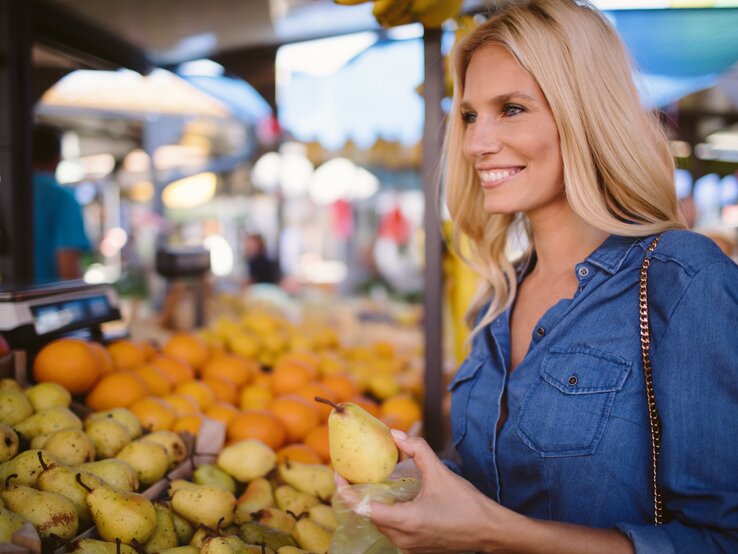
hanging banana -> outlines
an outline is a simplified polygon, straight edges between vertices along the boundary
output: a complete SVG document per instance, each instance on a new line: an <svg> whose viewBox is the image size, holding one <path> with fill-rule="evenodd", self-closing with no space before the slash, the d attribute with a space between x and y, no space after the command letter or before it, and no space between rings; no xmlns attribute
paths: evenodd
<svg viewBox="0 0 738 554"><path fill-rule="evenodd" d="M419 21L426 28L440 28L444 21L458 16L462 8L463 0L374 0L373 14L379 23L384 27L393 27ZM364 3L370 0L334 0L335 3L342 5L356 5Z"/></svg>

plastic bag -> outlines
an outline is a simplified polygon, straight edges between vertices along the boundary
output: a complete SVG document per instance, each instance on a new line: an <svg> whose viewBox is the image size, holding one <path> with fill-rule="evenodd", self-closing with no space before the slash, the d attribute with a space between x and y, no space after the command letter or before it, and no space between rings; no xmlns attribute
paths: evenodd
<svg viewBox="0 0 738 554"><path fill-rule="evenodd" d="M404 477L377 484L358 484L349 486L350 494L359 499L353 511L339 493L334 494L332 503L338 522L338 527L334 533L328 554L399 554L399 550L377 529L365 515L360 515L363 507L368 507L369 503L375 501L390 504L412 500L419 492L421 488L421 480L414 478Z"/></svg>

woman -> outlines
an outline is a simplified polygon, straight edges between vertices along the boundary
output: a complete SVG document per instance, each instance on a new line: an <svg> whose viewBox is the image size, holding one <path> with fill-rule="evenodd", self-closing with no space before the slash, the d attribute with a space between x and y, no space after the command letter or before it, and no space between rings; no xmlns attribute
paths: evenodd
<svg viewBox="0 0 738 554"><path fill-rule="evenodd" d="M738 551L738 443L731 435L738 421L738 341L734 337L738 313L738 268L707 239L682 230L673 185L673 163L668 144L654 117L641 109L624 46L603 16L585 2L569 0L535 0L511 3L470 35L456 52L456 85L447 138L447 201L458 233L468 236L474 247L473 263L488 283L471 307L472 350L452 381L452 438L461 463L442 464L424 441L395 432L398 447L413 459L424 481L416 500L391 506L372 503L369 518L404 552L717 552ZM653 237L664 233L652 254L649 277L651 352L656 400L663 428L658 480L668 521L655 527L651 478L651 439L641 358L638 313L639 270ZM524 250L515 264L507 261L516 241Z"/></svg>

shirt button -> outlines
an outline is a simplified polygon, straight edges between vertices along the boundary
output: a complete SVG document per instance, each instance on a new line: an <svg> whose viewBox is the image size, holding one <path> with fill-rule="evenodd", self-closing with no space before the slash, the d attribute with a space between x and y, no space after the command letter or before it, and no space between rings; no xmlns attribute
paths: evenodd
<svg viewBox="0 0 738 554"><path fill-rule="evenodd" d="M541 327L538 327L536 330L537 335L541 337L545 335L545 329Z"/></svg>
<svg viewBox="0 0 738 554"><path fill-rule="evenodd" d="M578 379L576 375L573 375L568 378L568 384L572 386L576 385L578 383Z"/></svg>
<svg viewBox="0 0 738 554"><path fill-rule="evenodd" d="M587 277L589 273L589 269L587 267L583 266L578 269L578 275L581 277Z"/></svg>

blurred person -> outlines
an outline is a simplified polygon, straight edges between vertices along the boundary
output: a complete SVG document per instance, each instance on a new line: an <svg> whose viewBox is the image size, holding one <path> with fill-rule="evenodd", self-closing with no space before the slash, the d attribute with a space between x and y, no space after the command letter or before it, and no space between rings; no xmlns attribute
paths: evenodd
<svg viewBox="0 0 738 554"><path fill-rule="evenodd" d="M467 314L471 327L471 350L450 384L452 439L458 460L441 461L423 439L393 431L397 446L414 464L423 486L415 500L390 505L373 502L357 506L403 553L450 552L601 553L738 552L738 443L730 436L738 417L738 343L734 336L738 312L738 267L708 239L683 229L673 183L674 161L657 118L642 109L626 49L605 16L584 0L522 0L505 4L455 49L455 84L445 146L446 198L457 241L466 236L473 247L469 260L485 280ZM653 389L659 414L651 419L641 351L647 341L653 368ZM641 268L647 258L650 325L642 331L639 301ZM664 522L657 526L653 475L663 496ZM652 472L652 432L660 446L658 472ZM507 254L522 236L526 247L516 260L508 260ZM343 488L343 495L350 501L352 490ZM661 421L661 435L651 427Z"/></svg>
<svg viewBox="0 0 738 554"><path fill-rule="evenodd" d="M270 258L267 253L264 239L262 235L257 233L250 233L246 236L245 243L245 250L246 262L248 269L248 284L265 283L277 284L280 282L281 274L277 261Z"/></svg>
<svg viewBox="0 0 738 554"><path fill-rule="evenodd" d="M83 253L90 250L91 246L85 230L81 208L71 191L59 185L54 175L61 158L61 131L52 127L39 125L33 128L32 139L32 156L34 199L34 267L35 281L39 283L81 278L81 257Z"/></svg>

